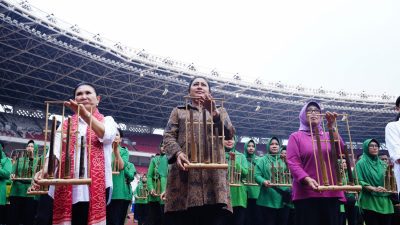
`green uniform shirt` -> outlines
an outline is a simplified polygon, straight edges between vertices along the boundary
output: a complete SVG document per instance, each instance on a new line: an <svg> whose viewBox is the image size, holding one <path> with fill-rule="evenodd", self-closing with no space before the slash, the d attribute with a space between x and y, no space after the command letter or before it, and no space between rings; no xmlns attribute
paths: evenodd
<svg viewBox="0 0 400 225"><path fill-rule="evenodd" d="M166 155L165 154L163 155L157 155L152 158L149 165L147 177L147 184L149 192L150 194L151 190L155 190L160 194L166 191L166 184L168 172L168 160ZM151 202L159 202L163 205L165 203L161 200L159 196L151 196L149 193L149 197L148 201Z"/></svg>
<svg viewBox="0 0 400 225"><path fill-rule="evenodd" d="M241 172L240 186L230 186L230 192L232 207L236 207L240 206L246 208L247 206L247 188L244 184L243 180L247 176L248 172L248 164L246 159L244 155L234 149L230 150L232 151L226 153L226 157L228 162L228 180L230 180L231 166L231 160L229 160L230 156L230 152L234 152L235 154L235 170Z"/></svg>
<svg viewBox="0 0 400 225"><path fill-rule="evenodd" d="M120 174L115 174L112 176L113 182L112 200L117 199L130 200L129 195L133 194L132 193L130 182L133 181L126 178L129 177L133 177L136 171L135 170L133 165L133 170L126 170L129 166L129 153L127 149L123 147L119 147L119 152L122 159L124 163L124 168L120 168L119 173ZM114 168L114 164L115 156L113 152L112 157L112 168Z"/></svg>
<svg viewBox="0 0 400 225"><path fill-rule="evenodd" d="M394 213L393 205L389 197L390 193L386 193L372 192L367 190L364 186L374 186L372 187L384 186L384 174L386 170L387 165L376 156L373 156L369 154L368 146L371 141L379 142L373 139L369 139L363 142L363 154L362 158L358 161L356 165L356 169L358 176L359 181L363 188L360 195L359 207L363 209L374 211L381 214L390 214Z"/></svg>
<svg viewBox="0 0 400 225"><path fill-rule="evenodd" d="M255 175L255 179L258 184L261 185L260 194L257 200L257 205L272 208L278 209L282 208L286 205L283 200L280 192L289 191L289 188L283 187L266 187L262 184L267 180L271 181L271 166L273 162L274 168L277 169L279 164L280 170L287 170L286 165L282 159L278 158L272 159L273 156L267 154L259 160L256 166Z"/></svg>
<svg viewBox="0 0 400 225"><path fill-rule="evenodd" d="M5 205L7 201L6 197L7 187L7 183L9 180L12 169L12 163L10 159L6 157L5 153L1 150L1 144L0 146L0 152L1 156L0 163L0 205Z"/></svg>

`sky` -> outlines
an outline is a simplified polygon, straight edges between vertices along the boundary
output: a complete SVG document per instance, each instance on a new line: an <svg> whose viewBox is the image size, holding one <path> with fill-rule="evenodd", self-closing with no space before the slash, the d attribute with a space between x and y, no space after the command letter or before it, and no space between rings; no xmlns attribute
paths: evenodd
<svg viewBox="0 0 400 225"><path fill-rule="evenodd" d="M310 88L323 88L329 90L341 90L358 93L365 91L370 94L379 94L400 95L400 1L371 0L336 0L332 1L318 0L291 1L279 0L244 1L228 0L203 0L199 1L183 0L116 0L112 1L98 0L28 0L32 5L69 23L79 25L80 28L136 49L144 49L148 53L194 64L195 66L211 70L214 69L224 76L232 76L237 73L244 79L251 82L257 78L266 82L277 81L291 85L300 85Z"/></svg>

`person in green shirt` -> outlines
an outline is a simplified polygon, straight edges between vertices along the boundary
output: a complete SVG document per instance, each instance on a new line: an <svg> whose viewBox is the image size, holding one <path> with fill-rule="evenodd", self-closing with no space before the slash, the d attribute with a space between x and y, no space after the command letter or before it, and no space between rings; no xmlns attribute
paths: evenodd
<svg viewBox="0 0 400 225"><path fill-rule="evenodd" d="M272 175L271 170L273 167L275 171L286 171L287 169L286 163L284 161L280 156L280 142L278 138L272 137L267 144L266 148L267 152L259 161L256 167L255 174L255 180L261 187L260 193L257 202L257 204L260 208L261 221L266 225L274 225L287 224L289 213L289 208L285 206L290 200L290 195L289 188L285 187L276 187L270 186L272 179Z"/></svg>
<svg viewBox="0 0 400 225"><path fill-rule="evenodd" d="M148 200L147 179L147 175L143 174L141 177L137 186L134 193L135 201L134 214L134 218L138 221L138 225L143 225L147 224L146 219L147 219L148 209Z"/></svg>
<svg viewBox="0 0 400 225"><path fill-rule="evenodd" d="M243 154L236 150L237 137L233 136L230 140L224 140L224 143L226 158L228 162L228 179L230 182L230 194L233 213L228 224L239 225L245 224L246 218L247 196L247 190L245 185L243 181L246 177L248 173L248 165L246 157ZM233 169L237 173L240 175L232 174ZM233 159L235 163L233 165ZM231 167L234 166L234 168Z"/></svg>
<svg viewBox="0 0 400 225"><path fill-rule="evenodd" d="M360 195L359 207L363 210L364 218L366 225L390 225L392 214L395 212L391 201L389 197L390 193L388 193L384 187L385 172L387 167L386 163L379 159L378 155L380 144L376 139L367 139L363 144L363 155L356 165L356 169L359 181L363 188Z"/></svg>
<svg viewBox="0 0 400 225"><path fill-rule="evenodd" d="M31 181L19 180L14 180L12 184L10 196L10 208L8 220L9 220L9 225L16 225L21 224L28 225L33 224L37 206L37 202L33 196L27 195L27 191L31 184ZM12 171L11 178L18 177L29 177L33 178L34 174L34 169L36 166L36 160L38 151L38 147L33 140L29 140L26 147L26 154L20 158L14 163Z"/></svg>
<svg viewBox="0 0 400 225"><path fill-rule="evenodd" d="M6 219L7 219L6 207L7 199L7 182L9 181L11 172L12 172L12 164L11 159L7 157L4 151L3 152L4 145L1 141L0 144L0 224L5 224L7 223Z"/></svg>
<svg viewBox="0 0 400 225"><path fill-rule="evenodd" d="M136 172L133 164L128 167L129 161L129 153L127 148L119 146L123 137L122 130L118 129L113 145L112 162L112 168L116 168L116 169L119 174L113 174L113 185L111 202L107 206L106 210L107 214L106 218L107 222L107 225L124 225L125 220L127 213L128 208L131 201L132 192L130 184Z"/></svg>
<svg viewBox="0 0 400 225"><path fill-rule="evenodd" d="M256 203L259 195L260 190L260 186L255 183L255 166L260 158L256 154L256 144L254 140L250 140L244 144L244 154L247 160L248 168L248 174L246 178L247 197L246 220L246 225L255 225L259 223L258 218L258 207Z"/></svg>
<svg viewBox="0 0 400 225"><path fill-rule="evenodd" d="M164 224L164 201L159 197L164 193L166 189L166 182L168 174L168 161L164 147L162 142L159 147L160 149L160 154L158 154L151 159L148 170L147 181L147 187L150 193L148 201L149 201L149 214L148 225L157 225Z"/></svg>

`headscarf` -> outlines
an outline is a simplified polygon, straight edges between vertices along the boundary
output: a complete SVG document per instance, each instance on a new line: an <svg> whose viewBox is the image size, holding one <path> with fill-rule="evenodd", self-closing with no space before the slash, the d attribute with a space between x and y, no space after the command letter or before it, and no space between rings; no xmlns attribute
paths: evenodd
<svg viewBox="0 0 400 225"><path fill-rule="evenodd" d="M234 143L231 149L230 149L225 146L224 147L226 153L231 152L237 151L236 150L237 141L238 139L236 135L232 138L234 139Z"/></svg>
<svg viewBox="0 0 400 225"><path fill-rule="evenodd" d="M255 152L256 154L256 142L255 144L254 140L250 139L252 140L250 140L244 144L244 154L246 158L246 159L250 160L250 161L255 159L256 155ZM248 150L248 145L251 141L254 145L254 149L255 149L253 154L249 154L247 148Z"/></svg>
<svg viewBox="0 0 400 225"><path fill-rule="evenodd" d="M299 130L301 131L305 131L309 132L310 131L309 122L307 122L307 108L311 105L316 106L320 111L321 109L320 105L316 102L311 101L311 102L306 103L301 110L299 114L299 119L300 123ZM320 129L318 130L322 130L321 125L321 120L318 125Z"/></svg>
<svg viewBox="0 0 400 225"><path fill-rule="evenodd" d="M376 142L379 148L379 142L375 139L368 139L363 142L363 155L357 163L357 173L361 175L362 182L366 185L370 185L375 187L380 186L384 186L384 175L387 165L383 161L379 159L378 155L371 155L369 152L369 144L372 142ZM373 195L386 196L388 193L382 193L385 194L374 192Z"/></svg>
<svg viewBox="0 0 400 225"><path fill-rule="evenodd" d="M270 146L273 140L276 140L277 141L279 146L277 154L279 154L281 151L282 150L280 141L277 137L273 136L268 142L266 146L266 157L268 157L272 162L276 162L279 157L275 155L270 153Z"/></svg>

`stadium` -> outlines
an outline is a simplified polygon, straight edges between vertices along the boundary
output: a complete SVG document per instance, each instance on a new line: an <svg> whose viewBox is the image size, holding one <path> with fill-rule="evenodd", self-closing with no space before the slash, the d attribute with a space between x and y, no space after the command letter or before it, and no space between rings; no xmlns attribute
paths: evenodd
<svg viewBox="0 0 400 225"><path fill-rule="evenodd" d="M120 128L128 134L125 143L131 151L135 165L146 167L149 157L157 152L158 143L162 140L161 134L173 107L184 104L184 96L189 80L195 76L206 76L211 82L214 96L225 99L225 106L230 113L237 132L241 139L252 138L261 144L265 144L270 136L274 135L284 140L298 128L298 112L304 103L311 100L319 101L325 110L349 113L352 141L355 149L359 149L361 141L372 136L384 143L384 127L388 122L393 120L395 113L393 106L396 96L383 95L370 95L366 93L348 93L343 91L305 88L301 86L291 86L280 83L264 83L258 79L252 82L243 81L239 74L227 79L216 71L200 71L195 65L157 56L110 41L92 33L81 30L77 25L68 24L32 6L28 2L6 1L1 3L1 69L0 112L1 140L7 141L7 149L17 148L28 139L43 140L44 112L44 101L69 99L75 85L83 81L92 82L102 95L100 109L107 115L112 115L119 124Z"/></svg>

